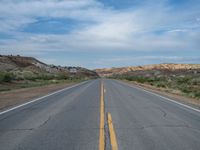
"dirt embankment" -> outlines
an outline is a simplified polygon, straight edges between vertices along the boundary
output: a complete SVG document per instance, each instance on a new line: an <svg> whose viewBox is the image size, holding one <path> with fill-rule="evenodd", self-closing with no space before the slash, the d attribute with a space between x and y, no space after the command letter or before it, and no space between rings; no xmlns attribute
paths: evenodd
<svg viewBox="0 0 200 150"><path fill-rule="evenodd" d="M4 110L10 107L23 103L31 100L48 94L61 89L74 85L76 83L64 83L62 84L57 84L44 86L38 87L27 88L14 90L2 92L0 92L0 111Z"/></svg>

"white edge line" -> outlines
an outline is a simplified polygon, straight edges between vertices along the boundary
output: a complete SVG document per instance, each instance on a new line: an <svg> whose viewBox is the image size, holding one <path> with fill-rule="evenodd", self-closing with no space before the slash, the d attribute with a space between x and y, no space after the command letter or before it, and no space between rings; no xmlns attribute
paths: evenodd
<svg viewBox="0 0 200 150"><path fill-rule="evenodd" d="M137 87L132 85L130 85L126 83L120 82L132 88L136 88L137 89L142 90L148 93L159 97L165 99L169 101L180 105L187 108L191 109L195 111L200 112L200 110L192 107L184 104L171 99L160 95L149 91L141 87Z"/></svg>
<svg viewBox="0 0 200 150"><path fill-rule="evenodd" d="M11 111L21 107L29 104L40 100L42 99L50 96L61 92L72 88L76 87L85 83L89 81L85 81L83 82L78 84L68 87L65 88L54 92L43 96L32 100L28 102L18 105L7 110L0 112L0 115L4 114Z"/></svg>

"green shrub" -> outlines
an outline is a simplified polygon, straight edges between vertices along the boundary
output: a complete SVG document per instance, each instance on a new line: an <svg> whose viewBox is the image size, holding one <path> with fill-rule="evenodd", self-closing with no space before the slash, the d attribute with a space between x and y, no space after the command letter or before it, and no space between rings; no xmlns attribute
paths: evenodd
<svg viewBox="0 0 200 150"><path fill-rule="evenodd" d="M175 90L182 92L182 94L190 97L195 97L200 99L200 78L197 74L196 76L190 75L184 74L186 75L177 75L175 76L171 75L171 76L169 75L155 76L146 77L145 75L132 75L125 74L121 75L115 75L111 77L111 78L123 80L134 81L141 83L143 83L158 87L159 88L165 88Z"/></svg>
<svg viewBox="0 0 200 150"><path fill-rule="evenodd" d="M200 98L200 91L196 92L195 91L195 95L194 93L195 97Z"/></svg>
<svg viewBox="0 0 200 150"><path fill-rule="evenodd" d="M61 74L57 75L56 79L60 80L64 80L71 79L68 75L63 73L64 74Z"/></svg>
<svg viewBox="0 0 200 150"><path fill-rule="evenodd" d="M0 83L5 82L11 82L14 78L14 74L13 73L5 72L0 72Z"/></svg>
<svg viewBox="0 0 200 150"><path fill-rule="evenodd" d="M186 77L177 77L176 79L178 84L185 84L185 83L189 84L192 79L192 77L188 76L184 76Z"/></svg>
<svg viewBox="0 0 200 150"><path fill-rule="evenodd" d="M55 76L51 74L40 74L36 76L36 79L43 80L51 80L55 78Z"/></svg>
<svg viewBox="0 0 200 150"><path fill-rule="evenodd" d="M37 74L36 76L33 72L29 71L24 71L23 74L24 79L28 80L32 80L33 81L37 79Z"/></svg>
<svg viewBox="0 0 200 150"><path fill-rule="evenodd" d="M166 88L166 85L163 83L157 83L156 85L157 87Z"/></svg>

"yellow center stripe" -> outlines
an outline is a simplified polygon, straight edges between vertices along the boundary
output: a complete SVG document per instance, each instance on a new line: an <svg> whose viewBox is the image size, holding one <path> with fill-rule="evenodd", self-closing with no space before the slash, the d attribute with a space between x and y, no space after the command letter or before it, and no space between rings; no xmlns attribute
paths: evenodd
<svg viewBox="0 0 200 150"><path fill-rule="evenodd" d="M118 146L115 132L112 120L111 114L108 112L108 117L107 115L108 123L110 138L110 140L112 148L112 150L118 150Z"/></svg>
<svg viewBox="0 0 200 150"><path fill-rule="evenodd" d="M104 137L105 139L104 132L104 89L102 81L101 83L101 89L100 104L100 127L99 142L99 150L104 150L105 146L105 141Z"/></svg>

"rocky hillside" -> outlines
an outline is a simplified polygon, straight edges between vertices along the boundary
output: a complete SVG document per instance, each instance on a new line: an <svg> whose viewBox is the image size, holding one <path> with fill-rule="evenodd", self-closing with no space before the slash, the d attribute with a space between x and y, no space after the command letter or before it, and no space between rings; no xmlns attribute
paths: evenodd
<svg viewBox="0 0 200 150"><path fill-rule="evenodd" d="M157 74L158 75L162 73L168 74L169 73L173 72L178 73L191 72L198 73L196 72L200 71L200 64L157 64L155 65L136 66L124 67L118 68L114 68L98 69L94 70L101 76L102 76L106 77L115 75L130 74L136 74L140 75L140 74L148 76L153 74Z"/></svg>
<svg viewBox="0 0 200 150"><path fill-rule="evenodd" d="M36 78L39 76L47 76L51 78L57 77L58 78L62 77L67 78L97 78L98 76L96 72L84 68L78 67L66 67L51 65L46 64L32 57L24 57L17 55L19 56L10 56L12 55L6 56L4 55L0 55L0 72L2 72L11 73L15 75L15 77L17 80L29 78Z"/></svg>

